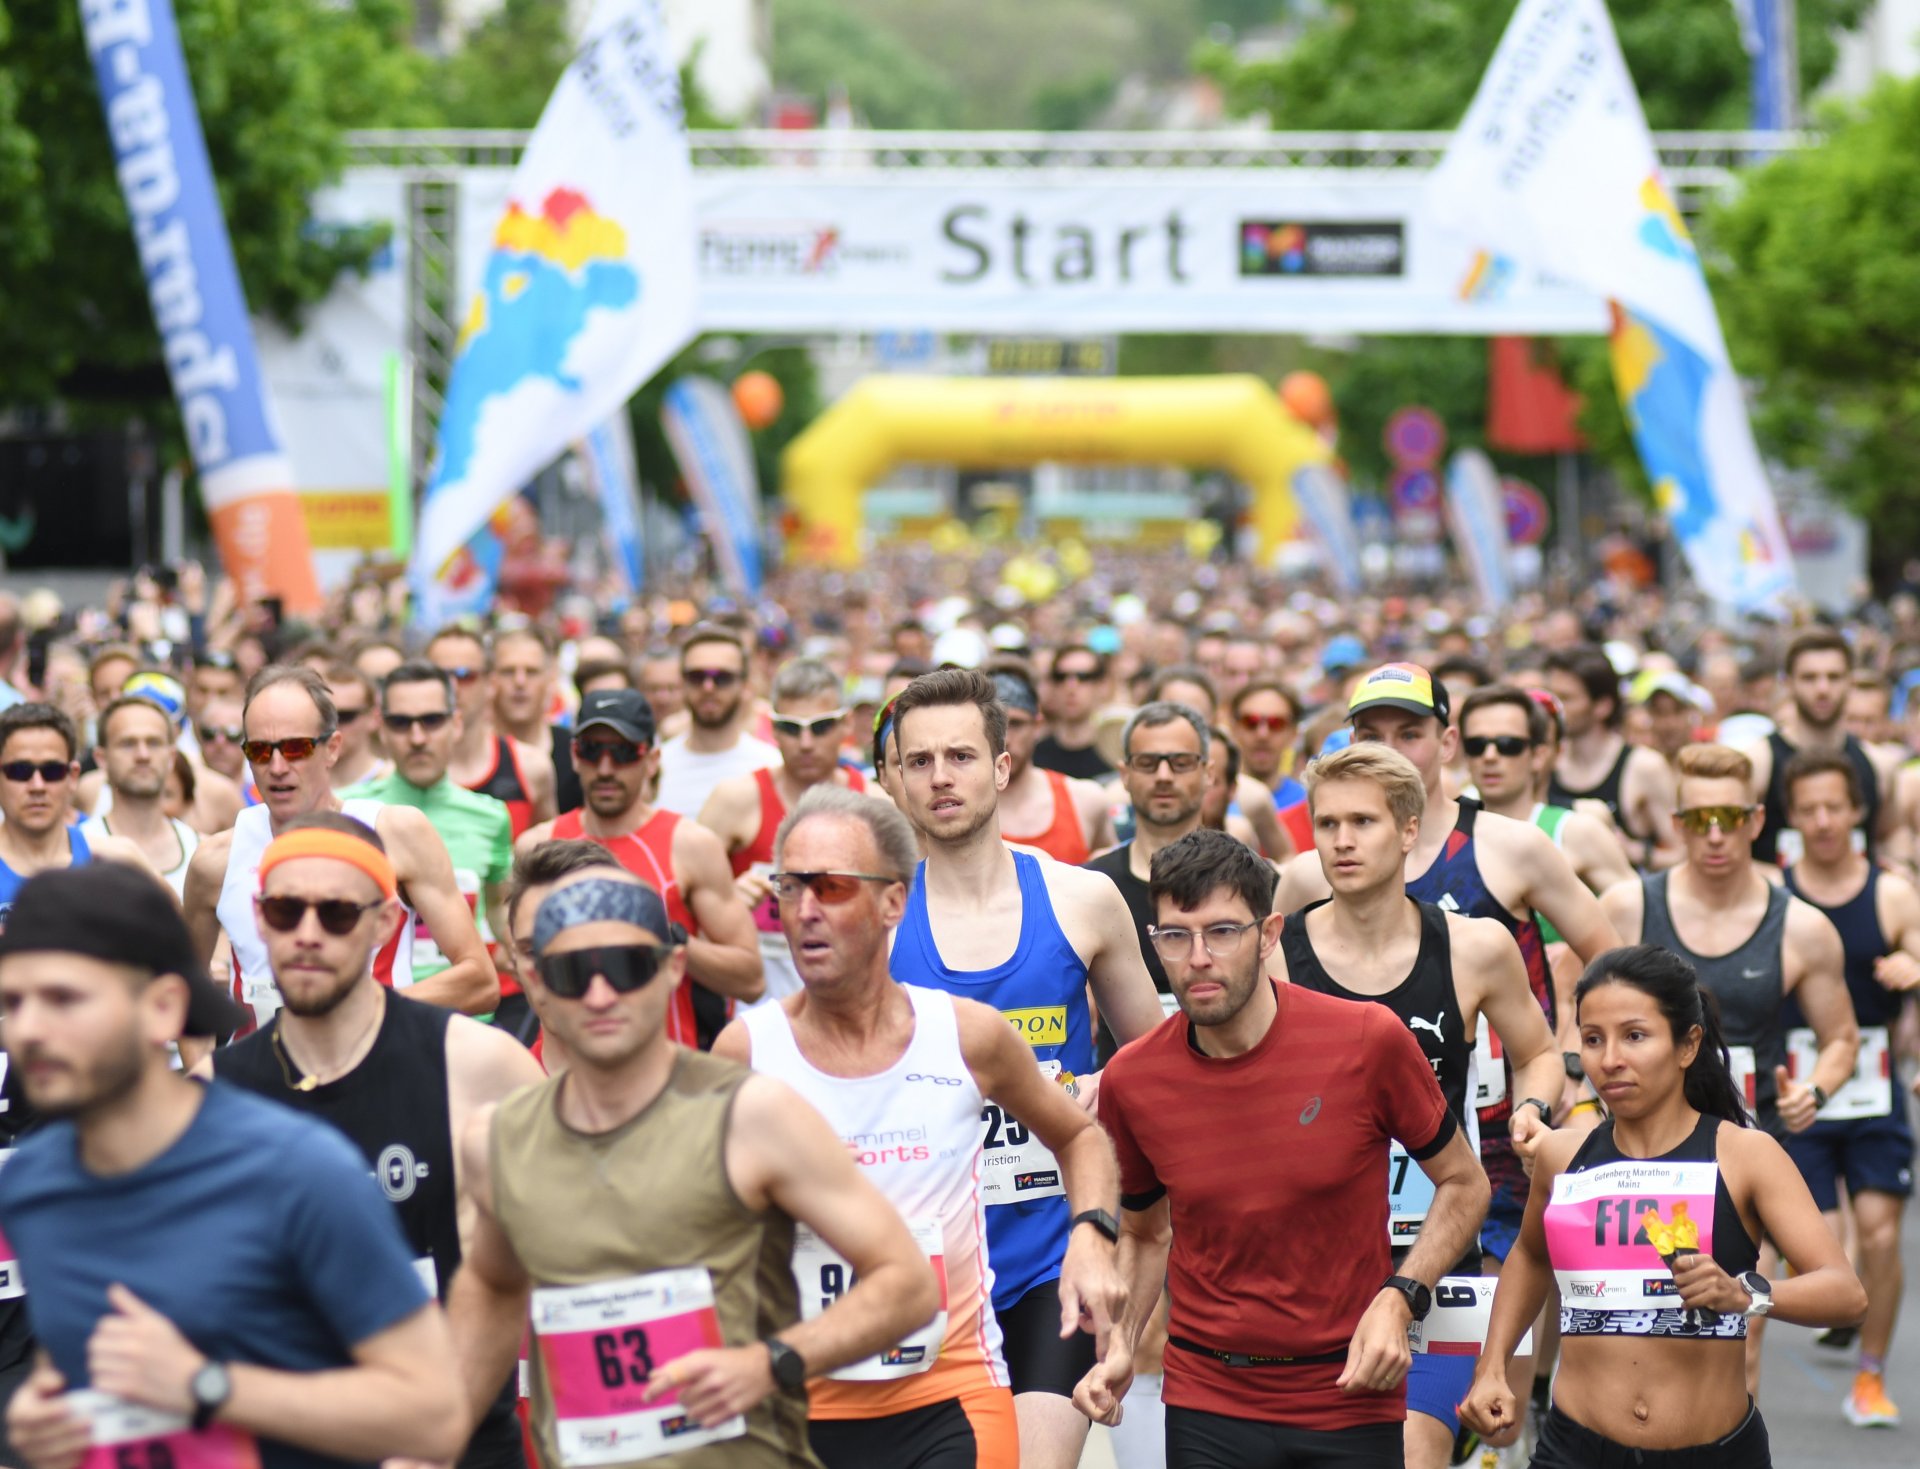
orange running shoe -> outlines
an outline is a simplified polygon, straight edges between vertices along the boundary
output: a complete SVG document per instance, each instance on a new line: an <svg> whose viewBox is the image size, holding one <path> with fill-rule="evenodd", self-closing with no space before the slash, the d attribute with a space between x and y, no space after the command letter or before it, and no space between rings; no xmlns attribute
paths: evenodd
<svg viewBox="0 0 1920 1469"><path fill-rule="evenodd" d="M1899 1410L1886 1395L1882 1373L1862 1371L1857 1373L1851 1392L1842 1407L1849 1423L1857 1427L1889 1427L1898 1425L1900 1418Z"/></svg>

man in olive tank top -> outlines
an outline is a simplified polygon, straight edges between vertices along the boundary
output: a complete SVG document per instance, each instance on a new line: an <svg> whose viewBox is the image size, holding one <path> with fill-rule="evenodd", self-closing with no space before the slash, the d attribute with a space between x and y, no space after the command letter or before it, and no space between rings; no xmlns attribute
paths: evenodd
<svg viewBox="0 0 1920 1469"><path fill-rule="evenodd" d="M469 1404L476 1415L511 1364L529 1325L534 1438L543 1469L647 1463L653 1469L818 1469L807 1439L805 1381L876 1353L931 1320L939 1303L934 1273L906 1225L820 1116L784 1084L668 1040L663 1022L686 965L659 894L626 874L592 869L558 882L536 910L529 995L571 1059L568 1071L476 1114L461 1137L462 1184L478 1218L450 1299ZM801 1322L792 1263L796 1225L807 1226L850 1264L846 1293L814 1319Z"/></svg>

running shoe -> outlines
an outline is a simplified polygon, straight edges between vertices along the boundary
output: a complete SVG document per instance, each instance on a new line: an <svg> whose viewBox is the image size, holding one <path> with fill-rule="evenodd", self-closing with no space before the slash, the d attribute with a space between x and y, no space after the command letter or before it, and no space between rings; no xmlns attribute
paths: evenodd
<svg viewBox="0 0 1920 1469"><path fill-rule="evenodd" d="M1849 1422L1856 1427L1889 1427L1898 1425L1900 1418L1899 1410L1886 1395L1882 1373L1862 1371L1856 1375L1852 1390L1842 1407Z"/></svg>
<svg viewBox="0 0 1920 1469"><path fill-rule="evenodd" d="M1853 1347L1857 1337L1857 1327L1832 1327L1816 1335L1814 1339L1814 1345L1833 1350L1847 1350Z"/></svg>

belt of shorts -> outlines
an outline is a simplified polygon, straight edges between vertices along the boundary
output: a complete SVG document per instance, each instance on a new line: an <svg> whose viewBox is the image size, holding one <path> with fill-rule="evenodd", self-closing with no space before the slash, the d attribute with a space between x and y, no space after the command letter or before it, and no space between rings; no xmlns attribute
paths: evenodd
<svg viewBox="0 0 1920 1469"><path fill-rule="evenodd" d="M1184 1351L1210 1358L1231 1368L1248 1368L1282 1366L1320 1365L1346 1361L1348 1353L1346 1349L1306 1355L1271 1355L1231 1352L1205 1346L1183 1337L1169 1334L1168 1343Z"/></svg>

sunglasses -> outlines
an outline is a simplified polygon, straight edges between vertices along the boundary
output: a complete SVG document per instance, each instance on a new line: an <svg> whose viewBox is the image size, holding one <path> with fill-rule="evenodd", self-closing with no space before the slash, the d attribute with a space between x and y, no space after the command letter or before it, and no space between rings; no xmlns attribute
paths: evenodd
<svg viewBox="0 0 1920 1469"><path fill-rule="evenodd" d="M1244 715L1237 717L1240 725L1245 729L1252 732L1263 732L1271 734L1283 734L1295 727L1293 719L1288 716L1266 715Z"/></svg>
<svg viewBox="0 0 1920 1469"><path fill-rule="evenodd" d="M261 896L256 900L260 917L271 929L289 934L300 927L309 909L314 911L323 930L332 936L344 936L355 928L364 914L384 906L384 900L367 903L356 903L341 899L312 901L292 896Z"/></svg>
<svg viewBox="0 0 1920 1469"><path fill-rule="evenodd" d="M1503 757L1511 758L1519 756L1535 747L1535 742L1524 737L1508 735L1490 737L1467 737L1462 740L1462 747L1469 758L1481 758L1491 748Z"/></svg>
<svg viewBox="0 0 1920 1469"><path fill-rule="evenodd" d="M1061 670L1050 672L1049 680L1056 685L1071 682L1075 682L1085 685L1098 684L1104 676L1097 670Z"/></svg>
<svg viewBox="0 0 1920 1469"><path fill-rule="evenodd" d="M596 766L604 759L610 757L617 768L629 766L639 762L650 748L627 740L595 742L575 740L572 747L575 759L586 766Z"/></svg>
<svg viewBox="0 0 1920 1469"><path fill-rule="evenodd" d="M1730 831L1748 821L1754 809L1751 805L1712 805L1685 809L1675 812L1676 818L1688 832L1703 836L1716 826L1724 832Z"/></svg>
<svg viewBox="0 0 1920 1469"><path fill-rule="evenodd" d="M737 671L721 669L685 669L682 674L682 678L685 683L717 689L730 688L740 681L741 675Z"/></svg>
<svg viewBox="0 0 1920 1469"><path fill-rule="evenodd" d="M830 734L845 716L847 712L844 708L827 715L806 719L774 713L771 717L772 728L775 734L789 738L797 738L804 732L820 739Z"/></svg>
<svg viewBox="0 0 1920 1469"><path fill-rule="evenodd" d="M850 902L858 893L862 882L893 883L901 879L881 875L833 872L776 872L770 876L770 886L777 900L783 902L798 902L803 890L810 891L824 906L839 906Z"/></svg>
<svg viewBox="0 0 1920 1469"><path fill-rule="evenodd" d="M448 724L452 716L450 712L433 712L424 714L412 715L388 713L383 715L382 723L387 730L396 734L408 734L416 723L429 734L436 732Z"/></svg>
<svg viewBox="0 0 1920 1469"><path fill-rule="evenodd" d="M27 784L37 773L46 784L57 784L67 779L70 773L70 763L60 761L36 761L11 761L0 767L0 771L10 783Z"/></svg>
<svg viewBox="0 0 1920 1469"><path fill-rule="evenodd" d="M482 677L484 670L467 666L460 666L442 669L447 676L456 683L465 684L473 682Z"/></svg>
<svg viewBox="0 0 1920 1469"><path fill-rule="evenodd" d="M366 707L351 708L341 707L336 705L337 727L344 729L355 723L369 711Z"/></svg>
<svg viewBox="0 0 1920 1469"><path fill-rule="evenodd" d="M666 950L656 945L639 944L598 947L540 956L535 964L547 988L558 998L573 1000L581 998L591 986L595 976L604 978L615 993L626 994L642 988L656 977Z"/></svg>
<svg viewBox="0 0 1920 1469"><path fill-rule="evenodd" d="M291 737L277 741L247 740L241 746L244 757L252 764L261 765L267 764L275 753L280 753L290 764L310 759L323 741L316 737Z"/></svg>
<svg viewBox="0 0 1920 1469"><path fill-rule="evenodd" d="M233 744L239 744L245 735L242 726L222 726L198 725L195 730L199 741L203 746L222 741Z"/></svg>
<svg viewBox="0 0 1920 1469"><path fill-rule="evenodd" d="M1203 764L1203 757L1196 753L1187 752L1175 753L1151 753L1143 752L1128 757L1126 761L1127 767L1134 772L1146 776L1156 775L1161 764L1165 763L1174 775L1191 774Z"/></svg>

